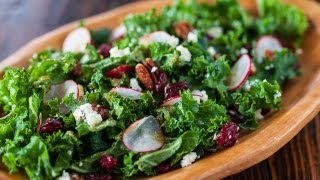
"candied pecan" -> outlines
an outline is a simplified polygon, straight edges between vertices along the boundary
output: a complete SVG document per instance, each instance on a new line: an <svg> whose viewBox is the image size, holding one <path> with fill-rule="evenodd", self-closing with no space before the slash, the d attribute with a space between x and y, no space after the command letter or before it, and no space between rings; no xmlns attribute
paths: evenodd
<svg viewBox="0 0 320 180"><path fill-rule="evenodd" d="M135 70L138 78L142 83L146 89L151 90L153 90L155 85L154 86L154 82L151 75L151 74L147 68L147 67L140 63L136 65Z"/></svg>
<svg viewBox="0 0 320 180"><path fill-rule="evenodd" d="M73 75L77 77L81 76L83 72L82 67L82 66L78 61L74 67L71 72L72 72Z"/></svg>
<svg viewBox="0 0 320 180"><path fill-rule="evenodd" d="M177 36L183 39L187 39L188 37L189 31L190 33L193 29L192 24L191 26L188 22L184 21L180 21L176 23L175 22L174 29L175 27L175 31L177 35Z"/></svg>
<svg viewBox="0 0 320 180"><path fill-rule="evenodd" d="M107 119L109 115L109 110L105 107L98 104L92 104L92 109L97 112L97 113L101 115L102 119Z"/></svg>

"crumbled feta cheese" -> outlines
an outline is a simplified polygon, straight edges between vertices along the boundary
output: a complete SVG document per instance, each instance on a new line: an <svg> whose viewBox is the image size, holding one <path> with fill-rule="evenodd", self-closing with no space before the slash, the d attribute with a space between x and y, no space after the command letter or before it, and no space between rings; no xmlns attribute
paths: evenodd
<svg viewBox="0 0 320 180"><path fill-rule="evenodd" d="M176 47L176 50L179 51L181 55L180 54L180 59L182 59L184 61L190 62L191 60L191 54L187 48L186 48L181 45L180 45Z"/></svg>
<svg viewBox="0 0 320 180"><path fill-rule="evenodd" d="M79 163L79 167L82 167L83 166L83 162L80 161Z"/></svg>
<svg viewBox="0 0 320 180"><path fill-rule="evenodd" d="M219 38L223 33L223 29L220 27L214 27L210 28L207 32L207 34L214 38Z"/></svg>
<svg viewBox="0 0 320 180"><path fill-rule="evenodd" d="M156 72L158 69L157 67L152 67L151 72L152 73Z"/></svg>
<svg viewBox="0 0 320 180"><path fill-rule="evenodd" d="M191 152L189 153L183 157L183 158L180 163L181 166L184 167L191 165L197 158L198 157L196 153L195 152Z"/></svg>
<svg viewBox="0 0 320 180"><path fill-rule="evenodd" d="M263 119L264 117L261 113L262 111L263 110L259 109L255 111L255 117L259 120Z"/></svg>
<svg viewBox="0 0 320 180"><path fill-rule="evenodd" d="M205 90L199 91L201 90L194 90L190 93L197 95L201 96L200 97L196 99L198 103L200 103L200 99L201 100L204 102L208 100L208 96Z"/></svg>
<svg viewBox="0 0 320 180"><path fill-rule="evenodd" d="M69 154L67 155L72 155L72 151L70 150L66 152Z"/></svg>
<svg viewBox="0 0 320 180"><path fill-rule="evenodd" d="M63 171L62 175L61 176L56 179L58 180L71 180L70 175L68 172Z"/></svg>
<svg viewBox="0 0 320 180"><path fill-rule="evenodd" d="M274 93L274 98L280 98L282 95L280 91L277 91L275 95Z"/></svg>
<svg viewBox="0 0 320 180"><path fill-rule="evenodd" d="M300 55L303 54L303 50L300 48L298 49L296 49L295 53L296 55Z"/></svg>
<svg viewBox="0 0 320 180"><path fill-rule="evenodd" d="M247 80L244 84L243 87L244 90L248 92L248 90L249 92L251 88L251 84L250 81Z"/></svg>
<svg viewBox="0 0 320 180"><path fill-rule="evenodd" d="M94 127L101 123L102 122L102 118L100 114L99 114L95 111L92 108L92 106L89 102L78 107L73 113L73 115L76 121L84 120L90 127Z"/></svg>
<svg viewBox="0 0 320 180"><path fill-rule="evenodd" d="M140 91L142 91L142 88L140 87L138 82L136 78L132 78L131 80L130 78L130 87L135 90Z"/></svg>
<svg viewBox="0 0 320 180"><path fill-rule="evenodd" d="M239 55L241 55L248 54L248 50L246 48L242 47L237 53Z"/></svg>
<svg viewBox="0 0 320 180"><path fill-rule="evenodd" d="M265 66L265 70L269 70L275 67L273 66L275 65L271 64L267 66Z"/></svg>
<svg viewBox="0 0 320 180"><path fill-rule="evenodd" d="M139 39L139 43L145 46L147 46L152 43L155 42L166 43L170 45L172 47L176 47L179 43L179 39L176 37L171 35L166 32L162 31L156 31L158 32L154 32L148 35L144 36Z"/></svg>
<svg viewBox="0 0 320 180"><path fill-rule="evenodd" d="M207 49L207 51L211 56L215 56L217 53L215 48L211 46Z"/></svg>
<svg viewBox="0 0 320 180"><path fill-rule="evenodd" d="M188 42L192 42L197 43L198 41L198 37L196 33L194 32L189 32L187 38Z"/></svg>
<svg viewBox="0 0 320 180"><path fill-rule="evenodd" d="M119 49L116 45L115 47L111 48L109 52L110 52L110 57L122 57L130 54L131 53L129 47L128 47L124 49Z"/></svg>

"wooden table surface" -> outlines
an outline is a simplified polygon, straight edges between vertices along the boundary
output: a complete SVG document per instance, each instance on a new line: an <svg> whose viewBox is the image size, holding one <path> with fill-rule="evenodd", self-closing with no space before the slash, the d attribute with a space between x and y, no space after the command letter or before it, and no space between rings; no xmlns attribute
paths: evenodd
<svg viewBox="0 0 320 180"><path fill-rule="evenodd" d="M41 0L0 0L0 61L30 40L63 24L82 18L99 13L118 6L125 3L132 2L133 0L56 0L49 0L45 1ZM225 179L320 179L320 127L320 114L312 120L300 133L280 150L270 157L262 162L244 171Z"/></svg>

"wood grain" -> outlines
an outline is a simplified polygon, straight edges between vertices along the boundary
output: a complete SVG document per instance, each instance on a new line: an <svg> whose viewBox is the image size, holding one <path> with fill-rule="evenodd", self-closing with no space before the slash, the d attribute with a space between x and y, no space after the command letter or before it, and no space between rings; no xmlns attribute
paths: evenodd
<svg viewBox="0 0 320 180"><path fill-rule="evenodd" d="M65 1L47 1L43 2L39 0L24 1L15 0L13 1L0 1L0 20L7 19L0 27L0 57L5 57L17 47L24 43L33 37L72 20L101 12L106 9L121 3L118 1L90 1L90 3L69 0ZM320 127L319 118L318 116L292 140L284 147L268 159L240 173L227 178L228 179L320 179L320 173L319 157L320 135L319 131ZM320 47L315 45L309 49L301 59L314 59L309 62L305 62L303 67L307 70L305 75L316 78L313 73L320 74L315 70L319 67L318 60L316 63L315 57L319 58ZM295 3L301 8L307 10L307 14L313 19L314 26L320 27L320 20L317 21L320 11L318 6L310 1L299 0L289 1ZM296 91L290 90L286 91L287 97L295 97L300 94L307 93L315 86L308 86ZM316 39L320 40L319 35L319 31L314 30L308 33L309 35L305 42L304 46L308 48L308 44ZM292 106L296 105L298 98L286 98L284 110L285 114ZM265 132L269 122L278 123L277 119L279 116L272 117L258 129ZM292 121L298 121L299 118L306 117L305 111L295 117L290 116L290 121L286 121L287 125ZM259 132L255 132L246 137L242 138L240 144L249 141L251 137L259 136ZM306 81L300 83L301 86L306 86L315 79L309 78L305 79L301 78ZM18 54L21 60L25 60L28 56L25 51ZM297 133L307 122L298 125L300 127L293 130ZM98 21L92 21L92 27L98 27ZM117 20L108 25L113 28L119 20ZM30 45L41 45L38 40L34 41ZM60 38L51 45L58 46ZM308 118L312 117L319 111L314 111ZM240 146L239 145L228 150L229 152ZM236 171L229 172L229 167L226 174L231 174ZM309 99L316 101L315 97L311 96ZM220 156L227 154L223 152L217 154ZM21 28L26 32L20 35ZM305 108L315 108L311 106L305 105ZM257 156L258 161L265 159ZM288 131L292 131L292 127L287 127ZM251 6L246 0L246 7ZM24 12L18 16L14 16L20 12ZM257 142L264 140L256 138ZM246 167L236 169L239 171ZM17 12L12 11L12 6ZM30 19L30 17L36 18L36 20ZM295 84L292 87L300 87ZM20 15L25 13L26 17ZM42 43L46 42L41 38ZM288 138L284 141L287 141L292 138ZM37 11L32 11L32 9L37 9ZM0 179L5 179L2 175ZM11 57L10 60L16 60ZM28 63L24 63L20 65L25 65ZM191 168L186 171L192 171ZM183 173L189 173L184 170ZM276 151L277 148L271 150ZM6 10L11 8L11 11ZM11 34L18 34L14 36ZM31 50L38 50L36 48ZM216 176L211 178L218 178ZM314 15L318 13L318 16ZM6 64L12 64L12 62Z"/></svg>

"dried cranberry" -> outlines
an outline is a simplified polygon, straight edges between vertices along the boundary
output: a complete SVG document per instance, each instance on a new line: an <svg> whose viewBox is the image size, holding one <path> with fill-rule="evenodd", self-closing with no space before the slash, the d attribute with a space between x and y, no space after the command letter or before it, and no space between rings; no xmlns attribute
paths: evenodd
<svg viewBox="0 0 320 180"><path fill-rule="evenodd" d="M110 180L113 178L109 175L105 174L91 174L84 176L84 179L87 180Z"/></svg>
<svg viewBox="0 0 320 180"><path fill-rule="evenodd" d="M133 68L127 65L121 65L111 70L105 72L105 76L108 77L113 78L117 78L117 79L121 78L123 74L128 74L133 71Z"/></svg>
<svg viewBox="0 0 320 180"><path fill-rule="evenodd" d="M81 76L83 72L82 67L82 66L78 61L75 66L72 70L72 74L77 77Z"/></svg>
<svg viewBox="0 0 320 180"><path fill-rule="evenodd" d="M158 174L163 174L169 172L171 169L172 168L169 163L165 162L162 163L158 165L156 170Z"/></svg>
<svg viewBox="0 0 320 180"><path fill-rule="evenodd" d="M161 73L157 81L155 88L156 88L156 92L161 92L164 88L167 82L167 77L166 73L162 72Z"/></svg>
<svg viewBox="0 0 320 180"><path fill-rule="evenodd" d="M176 83L172 83L168 84L165 88L165 99L166 99L179 95L179 92L185 90L187 90L189 87L187 83L185 82L178 82Z"/></svg>
<svg viewBox="0 0 320 180"><path fill-rule="evenodd" d="M222 147L224 147L224 148L233 146L236 142L239 136L239 128L236 123L229 121L231 122L226 123L222 128L218 134L214 139L217 144Z"/></svg>
<svg viewBox="0 0 320 180"><path fill-rule="evenodd" d="M56 119L52 118L48 118L45 122L40 125L39 126L38 130L40 131L38 132L45 133L51 133L62 129L63 127L62 123Z"/></svg>
<svg viewBox="0 0 320 180"><path fill-rule="evenodd" d="M116 167L117 163L117 159L110 155L104 155L100 158L99 162L102 169L105 170L109 171L114 169Z"/></svg>
<svg viewBox="0 0 320 180"><path fill-rule="evenodd" d="M109 57L110 55L110 50L112 47L112 45L108 44L101 44L98 49L98 53L100 54L105 58Z"/></svg>
<svg viewBox="0 0 320 180"><path fill-rule="evenodd" d="M5 114L2 108L0 108L0 118L5 116Z"/></svg>
<svg viewBox="0 0 320 180"><path fill-rule="evenodd" d="M92 106L93 110L97 112L97 113L101 115L102 119L107 119L109 114L109 112L107 108L98 104L93 104Z"/></svg>

